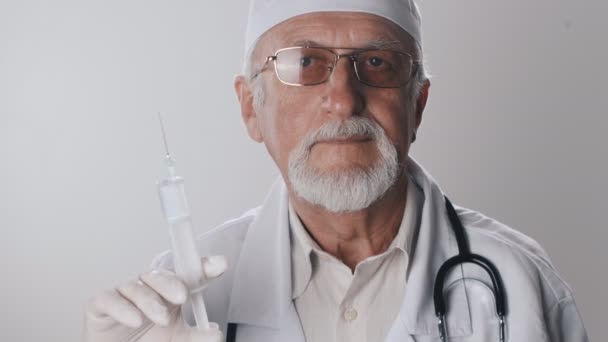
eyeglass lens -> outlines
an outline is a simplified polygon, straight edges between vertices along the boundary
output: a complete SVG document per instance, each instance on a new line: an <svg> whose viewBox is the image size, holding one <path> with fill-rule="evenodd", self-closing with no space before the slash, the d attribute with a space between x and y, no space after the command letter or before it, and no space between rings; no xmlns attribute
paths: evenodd
<svg viewBox="0 0 608 342"><path fill-rule="evenodd" d="M297 47L279 51L276 55L275 65L278 78L285 83L295 85L313 85L325 82L329 77L333 70L337 57L335 53L328 49L312 47ZM353 54L355 58L355 70L360 81L370 86L383 87L400 87L407 83L411 75L412 61L409 55L395 51L387 50L364 50Z"/></svg>

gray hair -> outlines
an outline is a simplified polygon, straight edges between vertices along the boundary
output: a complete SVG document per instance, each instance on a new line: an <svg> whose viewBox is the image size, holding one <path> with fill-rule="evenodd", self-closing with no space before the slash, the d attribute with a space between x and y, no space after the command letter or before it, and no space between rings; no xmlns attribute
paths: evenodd
<svg viewBox="0 0 608 342"><path fill-rule="evenodd" d="M256 78L256 74L261 66L256 66L257 60L259 40L259 37L252 45L250 49L246 53L244 61L243 68L242 72L247 82L252 90L253 102L254 109L257 111L260 106L264 103L265 93L261 76Z"/></svg>
<svg viewBox="0 0 608 342"><path fill-rule="evenodd" d="M264 85L260 77L255 76L261 66L257 66L259 38L252 45L252 46L246 53L242 72L250 86L252 90L253 102L254 109L258 109L264 103L265 95ZM410 97L409 100L413 104L420 94L425 82L430 79L430 76L425 63L422 47L416 41L415 46L415 55L418 59L418 63L411 81L408 85ZM402 47L401 43L397 41L392 41L388 42L378 41L377 46L386 48L398 46Z"/></svg>

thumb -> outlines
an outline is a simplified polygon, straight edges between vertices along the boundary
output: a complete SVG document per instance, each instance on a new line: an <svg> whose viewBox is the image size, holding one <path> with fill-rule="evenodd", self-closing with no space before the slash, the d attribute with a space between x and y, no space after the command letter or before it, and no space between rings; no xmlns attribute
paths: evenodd
<svg viewBox="0 0 608 342"><path fill-rule="evenodd" d="M206 278L210 280L218 277L223 274L226 270L228 266L226 256L212 256L200 258L203 266L203 271Z"/></svg>
<svg viewBox="0 0 608 342"><path fill-rule="evenodd" d="M197 287L195 287L190 289L190 292L193 293L202 290L208 286L210 282L222 275L226 270L228 266L226 256L209 256L207 257L202 257L201 259L203 274Z"/></svg>

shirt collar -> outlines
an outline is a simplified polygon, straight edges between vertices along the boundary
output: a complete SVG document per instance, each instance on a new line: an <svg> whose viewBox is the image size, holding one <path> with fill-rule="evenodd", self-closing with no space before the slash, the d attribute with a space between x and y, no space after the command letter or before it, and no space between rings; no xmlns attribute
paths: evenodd
<svg viewBox="0 0 608 342"><path fill-rule="evenodd" d="M300 297L310 282L313 272L313 268L311 258L313 252L319 254L326 253L322 249L310 235L301 222L290 202L289 204L289 216L292 272L292 300ZM387 249L384 253L390 252L394 249L400 250L407 255L411 253L413 245L414 237L417 234L419 222L419 209L421 206L422 195L421 190L415 182L408 179L406 203L402 220L397 234Z"/></svg>

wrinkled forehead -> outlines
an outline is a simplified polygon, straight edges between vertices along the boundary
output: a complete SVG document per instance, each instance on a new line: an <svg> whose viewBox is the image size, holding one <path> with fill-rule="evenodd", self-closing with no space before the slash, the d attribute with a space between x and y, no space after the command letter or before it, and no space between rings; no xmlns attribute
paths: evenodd
<svg viewBox="0 0 608 342"><path fill-rule="evenodd" d="M415 46L416 42L412 36L398 25L387 19L373 14L356 12L316 12L299 15L291 18L274 26L262 35L257 42L257 48L258 52L264 51L266 53L273 52L279 49L292 46L314 46L356 48L373 48L394 49L406 52L415 52Z"/></svg>

